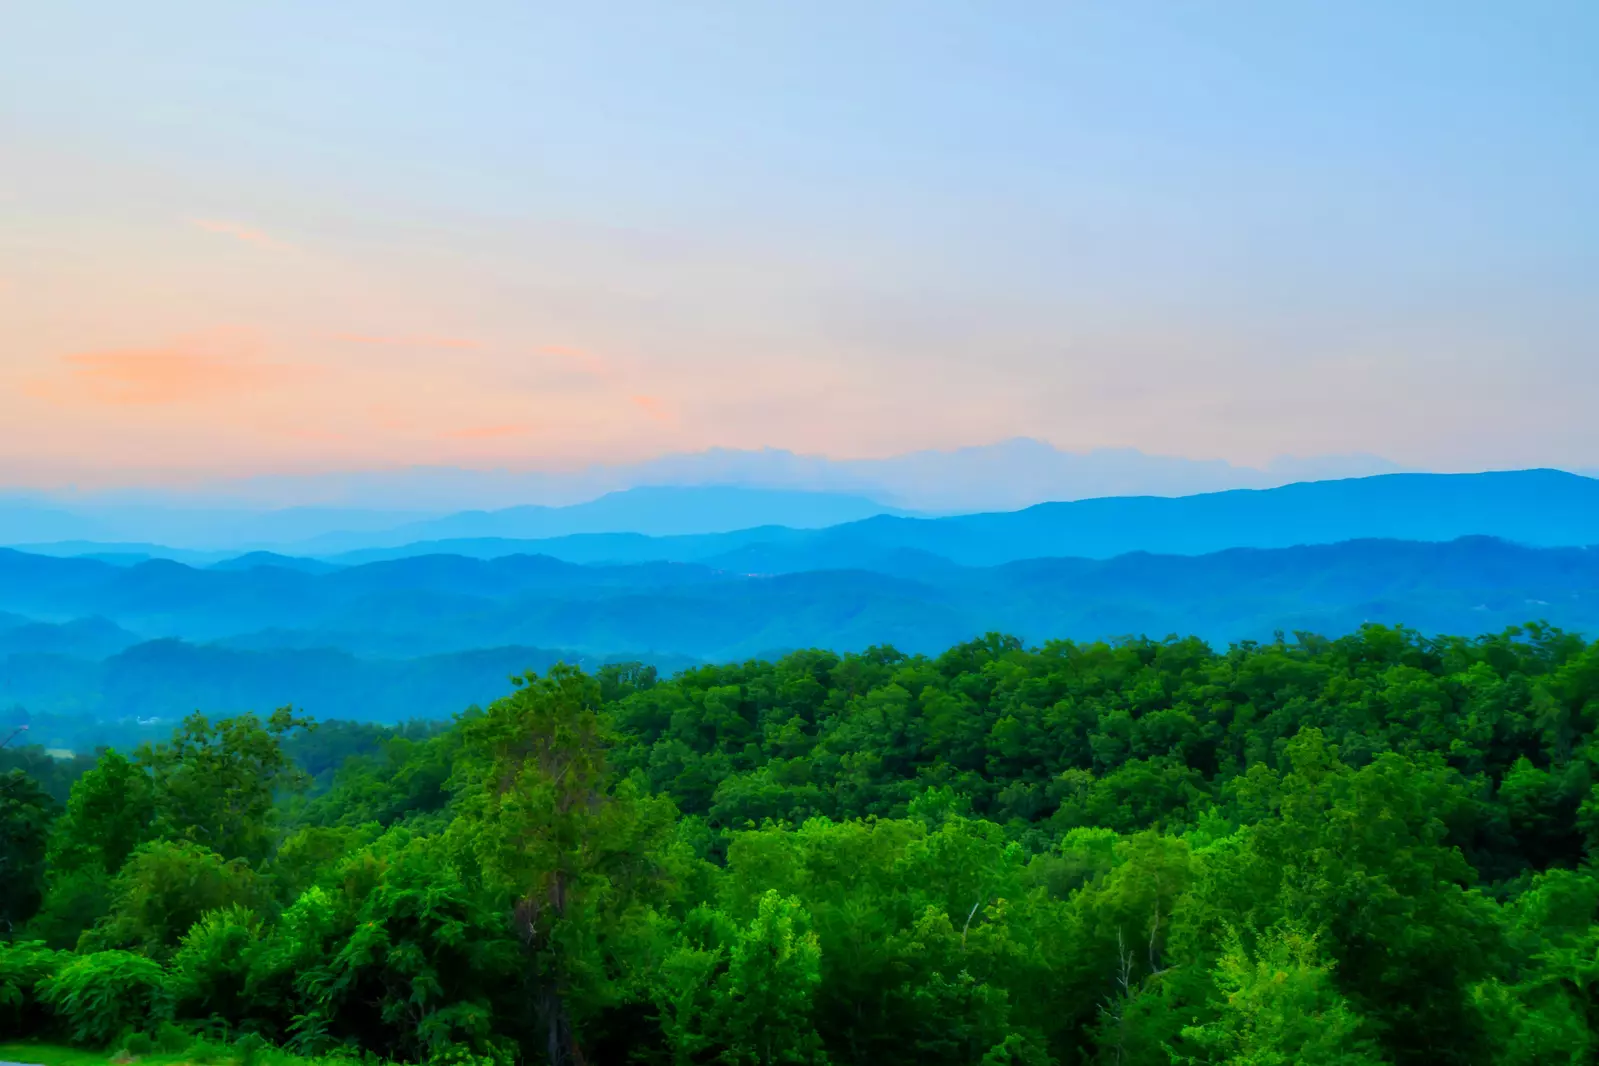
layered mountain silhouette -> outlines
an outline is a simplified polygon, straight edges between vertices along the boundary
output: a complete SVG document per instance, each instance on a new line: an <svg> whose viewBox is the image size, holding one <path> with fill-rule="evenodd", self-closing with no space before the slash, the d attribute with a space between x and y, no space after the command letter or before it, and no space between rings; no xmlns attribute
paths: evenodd
<svg viewBox="0 0 1599 1066"><path fill-rule="evenodd" d="M353 564L418 554L450 553L483 557L534 552L574 562L630 562L653 560L695 562L753 573L791 572L827 568L899 569L905 560L936 559L972 567L1053 555L1104 558L1133 551L1196 555L1236 547L1270 548L1368 538L1439 541L1480 534L1536 546L1599 544L1599 480L1552 469L1471 474L1398 474L1178 497L1116 497L1037 505L1020 511L928 518L884 515L822 529L760 528L717 534L661 538L619 533L587 534L522 542L506 538L461 538L345 553L334 560Z"/></svg>
<svg viewBox="0 0 1599 1066"><path fill-rule="evenodd" d="M1336 637L1369 622L1402 623L1427 632L1475 635L1538 619L1581 632L1599 629L1599 549L1599 481L1552 470L1470 475L1395 475L1172 498L1113 498L1041 505L1019 511L934 518L884 514L813 530L778 525L678 536L596 532L544 539L469 538L331 553L323 558L259 551L226 555L190 553L185 561L104 546L77 556L0 549L0 703L59 713L144 716L266 708L293 702L318 715L391 719L444 716L503 690L506 674L556 661L644 660L668 669L818 646L843 651L888 643L909 652L933 652L992 630L1035 642L1194 634L1219 643L1303 630Z"/></svg>
<svg viewBox="0 0 1599 1066"><path fill-rule="evenodd" d="M821 570L753 578L697 564L580 565L535 555L478 560L455 556L421 556L316 573L274 565L202 570L163 560L129 567L0 551L0 700L42 709L151 714L301 704L318 714L389 719L452 713L468 693L499 691L508 672L561 658L642 659L671 669L694 661L738 659L816 645L844 651L885 644L930 653L988 631L1005 631L1032 641L1196 634L1219 643L1301 630L1336 636L1368 622L1401 623L1427 631L1473 635L1540 618L1574 631L1599 629L1599 549L1523 547L1487 537L1439 543L1369 540L1279 549L1235 549L1196 557L1135 553L1104 560L1069 558L1023 560L992 567L928 566L915 576L860 570ZM429 702L453 690L455 702Z"/></svg>

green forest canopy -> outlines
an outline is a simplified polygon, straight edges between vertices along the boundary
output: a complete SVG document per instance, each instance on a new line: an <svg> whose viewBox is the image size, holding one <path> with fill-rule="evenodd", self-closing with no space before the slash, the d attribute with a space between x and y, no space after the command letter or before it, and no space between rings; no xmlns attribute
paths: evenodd
<svg viewBox="0 0 1599 1066"><path fill-rule="evenodd" d="M0 802L0 1031L131 1047L175 1028L265 1040L310 1056L351 1051L414 1063L1330 1064L1588 1063L1599 1050L1599 790L1599 645L1538 625L1472 640L1373 626L1338 641L1308 636L1217 651L1194 639L1042 646L993 635L930 658L881 649L693 669L667 680L638 665L520 677L507 697L436 728L313 724L290 713L185 722L169 740L67 766L8 751Z"/></svg>

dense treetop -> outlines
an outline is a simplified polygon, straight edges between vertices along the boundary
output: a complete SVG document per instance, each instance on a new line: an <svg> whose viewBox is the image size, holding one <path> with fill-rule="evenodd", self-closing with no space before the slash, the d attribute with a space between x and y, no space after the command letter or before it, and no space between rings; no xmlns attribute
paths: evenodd
<svg viewBox="0 0 1599 1066"><path fill-rule="evenodd" d="M1599 874L1588 863L1599 838L1599 645L1540 625L1469 640L1374 626L1337 641L1307 635L1217 650L1195 639L1029 646L995 635L930 656L812 652L662 676L641 665L522 676L505 698L440 726L315 725L292 714L187 720L171 739L70 769L8 750L1 780L0 1024L105 1045L176 1026L245 1033L315 1055L349 1048L403 1061L726 1063L1583 1063L1599 1050Z"/></svg>

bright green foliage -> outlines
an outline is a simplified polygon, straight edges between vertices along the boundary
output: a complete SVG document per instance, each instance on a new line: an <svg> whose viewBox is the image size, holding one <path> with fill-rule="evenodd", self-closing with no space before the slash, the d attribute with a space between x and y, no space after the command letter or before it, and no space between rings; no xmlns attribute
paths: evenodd
<svg viewBox="0 0 1599 1066"><path fill-rule="evenodd" d="M1331 980L1330 966L1319 957L1316 938L1289 924L1257 938L1252 953L1237 933L1230 934L1211 975L1220 1001L1216 1017L1206 1024L1184 1028L1182 1035L1198 1054L1173 1056L1183 1063L1214 1063L1223 1066L1373 1066L1382 1061L1375 1049L1369 1026L1338 992Z"/></svg>
<svg viewBox="0 0 1599 1066"><path fill-rule="evenodd" d="M329 891L313 886L285 910L255 955L247 985L250 992L250 1019L275 1039L283 1040L300 1053L316 1055L338 1040L329 1030L330 1019L324 1014L329 978L328 967L340 940L354 924L345 908L342 914L338 899ZM357 878L359 886L370 889L371 879Z"/></svg>
<svg viewBox="0 0 1599 1066"><path fill-rule="evenodd" d="M0 947L0 1009L98 1041L152 1023L269 1041L312 1055L366 1053L417 1063L872 1064L1009 1066L1592 1063L1599 1043L1599 645L1537 626L1469 641L1374 626L1337 641L1307 636L1215 651L1192 639L1026 648L996 635L927 659L885 649L698 668L667 680L638 668L556 669L446 726L298 728L293 716L187 721L171 743L144 749L132 763L108 754L77 783L49 834L44 861L0 870L0 890L44 906L25 929L51 946ZM49 799L19 788L16 826L48 827Z"/></svg>
<svg viewBox="0 0 1599 1066"><path fill-rule="evenodd" d="M41 985L41 997L67 1025L73 1042L103 1046L121 1033L146 1028L158 1017L166 976L160 964L139 954L115 950L92 953L71 960Z"/></svg>
<svg viewBox="0 0 1599 1066"><path fill-rule="evenodd" d="M663 1029L678 1064L713 1062L730 1066L817 1066L828 1061L810 1015L820 981L820 947L800 902L770 890L761 897L755 918L741 930L724 915L713 910L694 913L677 947L664 960L657 994L663 1017Z"/></svg>
<svg viewBox="0 0 1599 1066"><path fill-rule="evenodd" d="M251 1017L253 1002L252 973L257 969L263 945L262 920L251 910L237 903L206 913L185 933L169 964L168 990L176 1016L202 1020L218 1016L236 1027Z"/></svg>
<svg viewBox="0 0 1599 1066"><path fill-rule="evenodd" d="M50 824L56 813L56 804L34 779L18 768L0 774L0 935L9 935L34 914L43 898L47 838Z"/></svg>
<svg viewBox="0 0 1599 1066"><path fill-rule="evenodd" d="M446 786L463 743L460 729L452 729L422 741L401 735L387 739L372 753L355 755L331 772L332 786L328 791L313 798L295 813L298 821L305 825L356 827L372 824L387 826L403 820L412 823L428 815L437 820L450 800ZM327 761L315 751L324 733L320 725L315 731L293 735L285 744L315 757L313 763L320 766ZM344 746L335 742L335 751Z"/></svg>
<svg viewBox="0 0 1599 1066"><path fill-rule="evenodd" d="M794 833L773 828L737 835L730 846L723 895L734 914L754 914L773 891L797 897L810 915L820 948L822 980L811 1015L828 1048L847 1048L852 1059L886 1058L918 1047L922 1062L966 1062L1006 1039L1014 1022L1025 1025L1059 1017L1058 986L1047 971L1046 953L1065 949L1062 905L1024 887L1028 864L1023 850L1007 843L995 825L950 816L934 829L919 821L847 822L811 821ZM1005 988L1016 988L1021 996L1013 1005Z"/></svg>

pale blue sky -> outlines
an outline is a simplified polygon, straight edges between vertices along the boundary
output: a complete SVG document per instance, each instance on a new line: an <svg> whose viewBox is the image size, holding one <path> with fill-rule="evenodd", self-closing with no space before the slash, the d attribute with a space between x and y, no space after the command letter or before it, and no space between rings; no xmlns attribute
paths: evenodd
<svg viewBox="0 0 1599 1066"><path fill-rule="evenodd" d="M725 445L860 456L1032 435L1069 447L1117 446L1250 463L1276 455L1363 451L1434 468L1599 464L1599 5L1588 3L657 4L48 2L0 13L0 387L0 460L69 475L100 464L141 479L184 470L252 472L433 462L535 465Z"/></svg>

